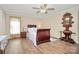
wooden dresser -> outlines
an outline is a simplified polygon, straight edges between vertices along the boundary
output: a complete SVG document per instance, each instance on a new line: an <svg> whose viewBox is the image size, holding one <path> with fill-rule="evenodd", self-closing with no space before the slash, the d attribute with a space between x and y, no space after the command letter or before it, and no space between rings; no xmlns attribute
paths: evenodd
<svg viewBox="0 0 79 59"><path fill-rule="evenodd" d="M50 29L38 29L37 32L37 44L44 43L45 42L49 42L50 40Z"/></svg>
<svg viewBox="0 0 79 59"><path fill-rule="evenodd" d="M21 32L20 34L20 38L26 38L26 32Z"/></svg>

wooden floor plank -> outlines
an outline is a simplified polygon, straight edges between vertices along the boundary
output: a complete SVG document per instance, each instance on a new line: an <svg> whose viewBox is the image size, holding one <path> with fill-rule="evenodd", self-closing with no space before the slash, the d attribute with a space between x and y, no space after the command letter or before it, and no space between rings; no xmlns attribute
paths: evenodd
<svg viewBox="0 0 79 59"><path fill-rule="evenodd" d="M35 47L32 42L33 41L31 41L28 39L13 39L15 40L10 40L7 47L6 46L5 54L74 54L79 53L79 45L77 44L70 44L70 43L59 40L50 42L43 43L38 45L38 46Z"/></svg>

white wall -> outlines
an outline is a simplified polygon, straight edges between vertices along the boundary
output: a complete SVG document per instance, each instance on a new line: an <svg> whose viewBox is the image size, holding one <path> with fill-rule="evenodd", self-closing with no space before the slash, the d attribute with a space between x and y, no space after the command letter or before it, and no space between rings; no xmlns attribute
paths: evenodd
<svg viewBox="0 0 79 59"><path fill-rule="evenodd" d="M30 18L26 17L22 17L21 20L21 30L22 32L24 27L27 27L28 24L37 25L37 29L38 28L41 26L40 19L32 18L28 17Z"/></svg>
<svg viewBox="0 0 79 59"><path fill-rule="evenodd" d="M78 9L79 7L75 7L64 11L55 13L55 14L50 17L43 19L42 27L43 25L43 27L47 27L51 28L51 36L58 37L59 39L60 35L59 31L63 31L64 30L62 24L61 25L63 15L67 12L71 13L73 17L73 19L72 19L74 22L75 23L71 25L73 26L69 29L76 33L76 35L73 34L72 37L77 43L79 43L78 40Z"/></svg>
<svg viewBox="0 0 79 59"><path fill-rule="evenodd" d="M0 34L6 34L6 21L5 17L6 15L2 9L0 9Z"/></svg>
<svg viewBox="0 0 79 59"><path fill-rule="evenodd" d="M21 17L21 31L24 31L23 28L27 28L28 23L29 24L32 24L37 25L38 28L41 26L40 19L33 18L25 16L15 16L17 17ZM10 15L7 15L6 18L7 22L6 20L7 30L7 34L10 34L10 21L9 17ZM13 15L11 15L11 16L12 16Z"/></svg>

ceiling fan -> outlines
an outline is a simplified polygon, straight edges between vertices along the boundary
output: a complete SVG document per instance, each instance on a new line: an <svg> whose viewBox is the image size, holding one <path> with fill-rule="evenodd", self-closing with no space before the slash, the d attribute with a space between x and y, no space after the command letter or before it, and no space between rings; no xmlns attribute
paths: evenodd
<svg viewBox="0 0 79 59"><path fill-rule="evenodd" d="M36 7L32 7L33 9L37 9L38 11L35 13L41 13L39 12L47 14L47 11L55 10L55 8L49 8L48 9L47 4L42 4L44 5L40 6L40 8Z"/></svg>

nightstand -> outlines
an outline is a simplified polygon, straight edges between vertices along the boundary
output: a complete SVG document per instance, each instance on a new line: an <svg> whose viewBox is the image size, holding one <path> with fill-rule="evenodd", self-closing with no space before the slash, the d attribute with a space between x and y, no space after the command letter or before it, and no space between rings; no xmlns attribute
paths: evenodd
<svg viewBox="0 0 79 59"><path fill-rule="evenodd" d="M21 32L20 35L21 38L26 38L26 32Z"/></svg>

